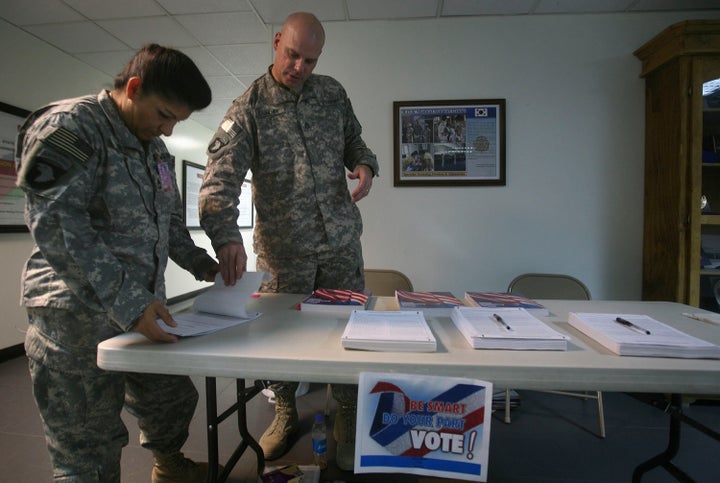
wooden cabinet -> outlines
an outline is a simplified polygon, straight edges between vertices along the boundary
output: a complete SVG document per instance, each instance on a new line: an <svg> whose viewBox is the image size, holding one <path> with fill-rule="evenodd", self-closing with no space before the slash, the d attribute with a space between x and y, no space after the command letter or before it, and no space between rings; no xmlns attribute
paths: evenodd
<svg viewBox="0 0 720 483"><path fill-rule="evenodd" d="M646 81L645 171L643 263L643 299L676 301L699 307L704 300L709 300L711 309L719 308L711 293L715 280L720 280L720 157L720 20L683 21L669 27L633 53L642 61L641 75Z"/></svg>

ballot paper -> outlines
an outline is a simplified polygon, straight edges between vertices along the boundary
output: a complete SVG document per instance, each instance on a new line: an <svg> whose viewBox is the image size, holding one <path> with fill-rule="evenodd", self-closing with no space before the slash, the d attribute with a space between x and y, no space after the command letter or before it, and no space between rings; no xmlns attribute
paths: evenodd
<svg viewBox="0 0 720 483"><path fill-rule="evenodd" d="M627 314L575 313L571 312L568 317L569 324L587 335L616 354L624 356L674 357L679 358L720 358L720 347L704 340L699 339L643 314Z"/></svg>
<svg viewBox="0 0 720 483"><path fill-rule="evenodd" d="M377 351L432 352L437 350L437 342L426 321L422 311L380 311L356 310L351 313L345 329L341 337L341 343L344 349L352 349Z"/></svg>
<svg viewBox="0 0 720 483"><path fill-rule="evenodd" d="M172 314L177 326L172 328L159 318L158 323L162 329L168 333L183 337L188 336L194 336L206 334L244 323L259 317L260 313L246 311L247 302L258 290L263 280L267 280L270 275L266 272L245 272L234 286L226 286L220 274L216 275L214 285L195 299L192 310Z"/></svg>

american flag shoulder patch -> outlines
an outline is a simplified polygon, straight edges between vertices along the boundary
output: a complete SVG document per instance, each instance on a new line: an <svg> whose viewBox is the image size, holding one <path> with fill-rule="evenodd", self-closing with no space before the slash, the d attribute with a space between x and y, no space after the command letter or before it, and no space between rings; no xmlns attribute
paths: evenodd
<svg viewBox="0 0 720 483"><path fill-rule="evenodd" d="M231 138L237 135L240 129L238 125L229 119L225 119L221 124L221 129L227 133Z"/></svg>
<svg viewBox="0 0 720 483"><path fill-rule="evenodd" d="M44 141L74 159L84 164L89 159L93 152L92 148L83 140L79 138L76 134L62 126L55 129L46 136Z"/></svg>

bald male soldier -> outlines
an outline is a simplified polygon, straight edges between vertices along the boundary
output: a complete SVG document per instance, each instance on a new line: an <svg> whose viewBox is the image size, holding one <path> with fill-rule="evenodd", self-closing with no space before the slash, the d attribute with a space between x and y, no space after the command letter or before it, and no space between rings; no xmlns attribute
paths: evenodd
<svg viewBox="0 0 720 483"><path fill-rule="evenodd" d="M237 202L246 173L251 169L254 203L257 213L253 247L257 255L257 269L268 271L273 279L262 285L261 291L308 294L317 288L364 289L364 272L361 243L362 220L356 203L368 195L379 169L376 157L362 139L360 126L344 89L334 78L313 74L325 41L324 29L316 16L300 11L290 15L274 39L275 60L267 73L258 79L232 104L208 148L209 157L199 197L201 225L211 239L226 284L234 284L246 269L247 256L237 224ZM277 382L270 387L276 395L275 418L260 440L266 459L276 459L286 452L299 427L295 398L297 383ZM341 469L353 469L357 387L334 384L332 392L339 405L333 432L338 443L336 462ZM345 176L359 182L350 194Z"/></svg>

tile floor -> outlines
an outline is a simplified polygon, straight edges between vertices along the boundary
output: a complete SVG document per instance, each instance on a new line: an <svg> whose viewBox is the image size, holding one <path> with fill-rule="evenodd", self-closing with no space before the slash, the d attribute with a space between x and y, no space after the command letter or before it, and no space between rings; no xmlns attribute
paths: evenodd
<svg viewBox="0 0 720 483"><path fill-rule="evenodd" d="M664 450L666 446L668 416L656 408L626 394L604 393L607 437L602 440L593 434L597 429L595 402L529 391L521 391L521 407L513 411L512 425L504 424L499 413L492 420L488 482L495 483L591 482L595 483L629 482L635 465ZM37 411L31 393L25 357L19 357L0 363L0 483L39 483L51 481L51 471ZM690 427L683 425L680 451L674 462L698 482L713 483L720 481L720 443ZM314 384L308 394L297 400L302 422L302 434L288 454L281 460L269 464L312 464L310 432L313 414L325 408L325 385ZM126 422L130 432L130 443L123 453L123 483L148 482L152 464L150 454L139 446L137 427L132 417L126 414ZM403 475L354 474L341 471L334 465L334 444L329 437L329 468L322 473L321 482L356 482L430 483L444 480ZM204 380L198 379L196 383L201 394L201 400L184 450L187 456L199 460L205 459L206 443L204 420ZM251 434L260 435L273 416L273 407L259 395L249 404L248 417ZM686 414L701 421L715 431L720 431L720 406L714 404L693 404L686 408ZM235 483L257 482L254 456L246 453L232 472L228 481ZM227 458L239 440L233 421L220 427L220 457ZM234 397L234 380L218 380L219 400L229 405ZM642 482L660 483L676 481L661 468L648 472ZM335 407L331 404L331 425Z"/></svg>

